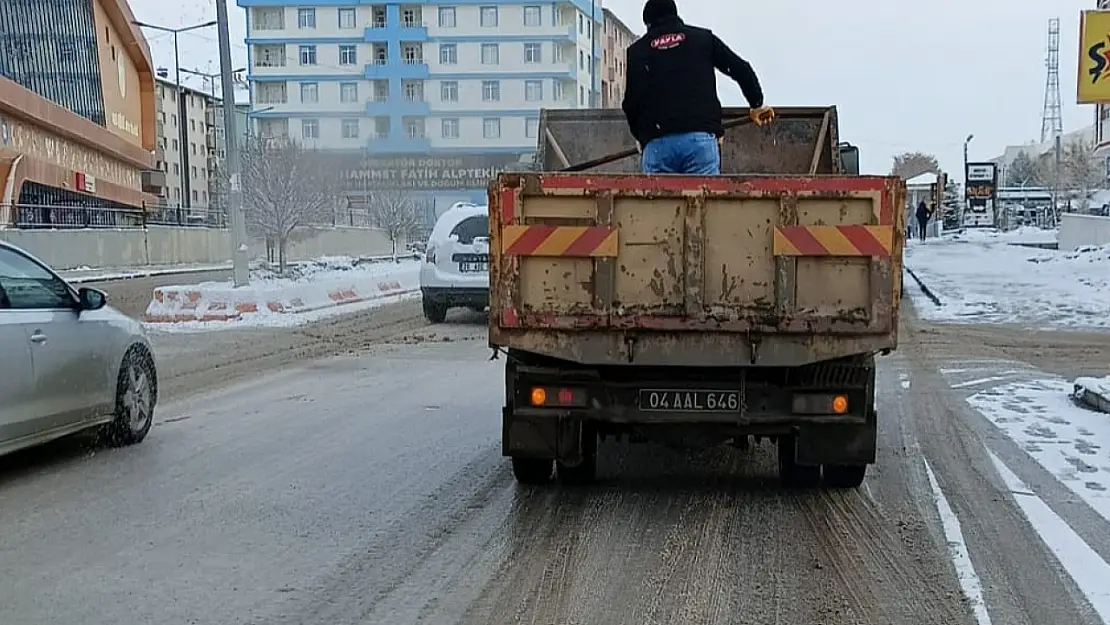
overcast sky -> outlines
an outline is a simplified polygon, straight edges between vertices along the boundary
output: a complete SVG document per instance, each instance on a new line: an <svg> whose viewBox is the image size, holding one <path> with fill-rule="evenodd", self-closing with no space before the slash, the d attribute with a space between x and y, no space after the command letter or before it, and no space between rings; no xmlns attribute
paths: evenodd
<svg viewBox="0 0 1110 625"><path fill-rule="evenodd" d="M961 178L963 139L969 134L976 135L970 147L971 161L999 155L1004 146L1039 139L1044 93L1048 19L1061 18L1060 82L1065 132L1093 123L1093 107L1075 105L1079 11L1094 6L1094 0L932 0L923 3L904 0L854 0L834 3L823 0L776 0L772 2L705 0L678 0L680 14L690 23L709 27L757 69L771 106L838 105L841 139L860 146L864 170L885 174L895 153L917 150L936 154L943 168ZM130 0L137 19L177 28L214 18L213 0ZM203 71L218 71L216 32L213 28L181 36L182 67ZM238 67L246 64L244 12L231 1L232 48ZM642 33L642 0L608 0L607 5L632 27ZM157 66L173 67L172 37L151 31L148 35ZM742 95L733 84L720 83L723 103L744 106Z"/></svg>

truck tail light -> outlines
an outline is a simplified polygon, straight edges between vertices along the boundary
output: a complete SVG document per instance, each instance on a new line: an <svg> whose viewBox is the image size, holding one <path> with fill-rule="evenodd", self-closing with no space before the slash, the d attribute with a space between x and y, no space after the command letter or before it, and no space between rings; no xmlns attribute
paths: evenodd
<svg viewBox="0 0 1110 625"><path fill-rule="evenodd" d="M848 413L850 408L849 397L845 394L797 394L793 396L792 409L795 414L810 415L843 415Z"/></svg>
<svg viewBox="0 0 1110 625"><path fill-rule="evenodd" d="M531 388L530 402L533 407L578 408L587 406L587 395L585 389L572 387L545 387L537 386Z"/></svg>

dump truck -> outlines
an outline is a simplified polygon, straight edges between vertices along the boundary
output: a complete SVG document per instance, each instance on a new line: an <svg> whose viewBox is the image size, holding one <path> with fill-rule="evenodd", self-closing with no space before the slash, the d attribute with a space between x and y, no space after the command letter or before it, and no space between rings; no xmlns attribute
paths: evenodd
<svg viewBox="0 0 1110 625"><path fill-rule="evenodd" d="M906 189L900 178L859 175L857 149L839 142L836 107L779 109L777 121L763 128L747 122L748 109L726 108L721 176L644 175L623 115L617 110L546 110L541 113L535 171L499 174L489 185L491 235L489 344L506 361L502 448L519 483L587 483L595 479L599 440L610 438L688 448L731 444L742 449L768 441L777 445L779 475L786 484L803 487L858 488L876 457L875 358L897 347Z"/></svg>

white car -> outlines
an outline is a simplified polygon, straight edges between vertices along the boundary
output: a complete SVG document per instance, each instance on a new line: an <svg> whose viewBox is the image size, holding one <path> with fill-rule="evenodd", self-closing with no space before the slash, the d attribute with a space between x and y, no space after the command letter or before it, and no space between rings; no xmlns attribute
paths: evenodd
<svg viewBox="0 0 1110 625"><path fill-rule="evenodd" d="M119 446L140 443L150 431L157 397L157 377L153 351L140 323L107 306L106 294L93 288L71 286L42 262L18 248L0 240L0 357L3 363L0 378L0 455L92 428L101 428L109 444Z"/></svg>
<svg viewBox="0 0 1110 625"><path fill-rule="evenodd" d="M485 310L489 302L489 224L488 207L465 203L456 203L437 219L427 243L420 278L424 314L430 322L440 323L444 321L448 310L453 307L467 307L479 312Z"/></svg>

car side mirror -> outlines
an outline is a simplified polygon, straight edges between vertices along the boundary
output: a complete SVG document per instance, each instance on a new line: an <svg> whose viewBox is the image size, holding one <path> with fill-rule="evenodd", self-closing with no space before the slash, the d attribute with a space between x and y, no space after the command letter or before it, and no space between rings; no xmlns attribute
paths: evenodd
<svg viewBox="0 0 1110 625"><path fill-rule="evenodd" d="M107 303L107 294L95 288L81 287L78 292L79 309L83 311L93 311L101 309L105 307Z"/></svg>

